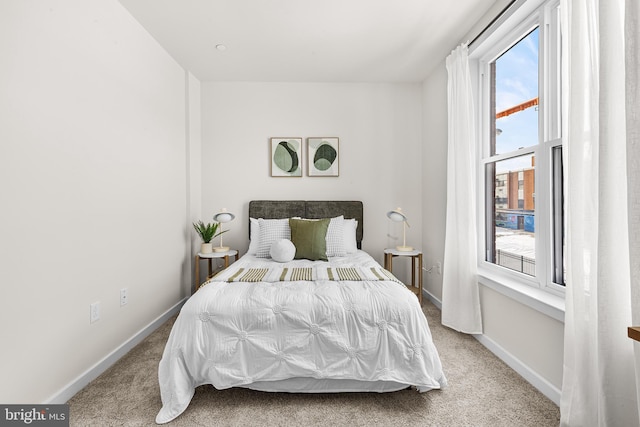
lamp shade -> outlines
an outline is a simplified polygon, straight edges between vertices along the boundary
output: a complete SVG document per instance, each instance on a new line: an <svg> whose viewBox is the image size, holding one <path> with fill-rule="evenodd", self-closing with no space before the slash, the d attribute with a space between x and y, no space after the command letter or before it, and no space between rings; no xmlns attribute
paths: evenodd
<svg viewBox="0 0 640 427"><path fill-rule="evenodd" d="M399 251L412 251L414 247L406 246L406 229L409 225L407 221L407 218L400 207L399 207L394 210L387 212L387 217L391 220L395 222L402 222L403 232L403 243L401 246L397 246L396 249Z"/></svg>
<svg viewBox="0 0 640 427"><path fill-rule="evenodd" d="M229 222L235 219L235 215L229 212L224 207L221 211L213 216L213 220L220 223L224 223Z"/></svg>
<svg viewBox="0 0 640 427"><path fill-rule="evenodd" d="M220 231L218 234L220 237L220 246L213 248L214 252L226 252L231 249L227 246L223 246L222 229L222 223L226 223L231 221L235 219L235 215L227 211L224 207L220 212L213 215L213 220L220 223Z"/></svg>
<svg viewBox="0 0 640 427"><path fill-rule="evenodd" d="M407 220L406 215L401 211L403 210L399 207L394 210L387 212L387 217L393 221L398 222L406 222Z"/></svg>

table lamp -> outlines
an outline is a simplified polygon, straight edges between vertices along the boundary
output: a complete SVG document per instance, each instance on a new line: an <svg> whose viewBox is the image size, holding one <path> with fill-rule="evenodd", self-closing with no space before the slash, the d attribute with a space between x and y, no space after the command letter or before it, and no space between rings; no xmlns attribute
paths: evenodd
<svg viewBox="0 0 640 427"><path fill-rule="evenodd" d="M399 207L394 210L387 212L387 217L395 222L403 222L403 242L402 246L396 246L397 251L413 251L413 247L407 246L406 243L406 227L409 227L406 216L402 211L403 210Z"/></svg>
<svg viewBox="0 0 640 427"><path fill-rule="evenodd" d="M220 223L220 232L218 233L220 236L220 247L215 247L212 249L216 252L227 252L230 248L227 246L223 246L222 232L222 224L229 222L235 219L235 215L229 212L228 212L226 208L222 208L222 210L218 213L213 216L213 220Z"/></svg>

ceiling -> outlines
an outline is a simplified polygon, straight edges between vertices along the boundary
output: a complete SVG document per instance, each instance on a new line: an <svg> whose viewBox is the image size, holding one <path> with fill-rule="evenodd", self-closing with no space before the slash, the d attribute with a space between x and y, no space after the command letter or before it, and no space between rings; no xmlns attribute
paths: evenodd
<svg viewBox="0 0 640 427"><path fill-rule="evenodd" d="M175 59L201 81L352 82L421 82L462 39L468 31L496 0L236 0L120 0L120 2ZM224 45L226 50L217 50L216 45Z"/></svg>

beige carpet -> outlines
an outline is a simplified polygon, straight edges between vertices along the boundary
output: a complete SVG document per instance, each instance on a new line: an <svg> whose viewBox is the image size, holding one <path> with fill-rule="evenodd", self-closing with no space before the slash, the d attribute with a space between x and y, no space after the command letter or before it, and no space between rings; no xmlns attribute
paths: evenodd
<svg viewBox="0 0 640 427"><path fill-rule="evenodd" d="M436 346L440 354L449 385L445 390L434 390L421 394L411 389L392 393L296 394L258 392L244 389L216 390L211 386L199 387L188 409L168 426L316 426L331 427L348 426L558 426L560 417L558 407L492 354L473 338L441 326L439 309L426 301L423 308L429 321ZM161 405L157 375L157 367L174 319L171 319L107 371L70 400L70 425L75 426L152 426Z"/></svg>

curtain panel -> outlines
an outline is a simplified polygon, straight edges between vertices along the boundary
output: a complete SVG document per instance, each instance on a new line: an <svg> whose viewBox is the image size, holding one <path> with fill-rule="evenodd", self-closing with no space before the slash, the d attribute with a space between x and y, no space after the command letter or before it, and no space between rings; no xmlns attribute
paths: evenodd
<svg viewBox="0 0 640 427"><path fill-rule="evenodd" d="M561 0L563 39L563 143L566 184L565 196L566 234L566 264L567 272L563 385L561 401L561 426L639 426L636 359L633 342L626 335L627 327L640 320L638 260L640 239L638 220L640 187L638 177L638 146L637 87L638 81L637 0L629 0L625 8L625 0ZM634 10L635 18L628 16Z"/></svg>
<svg viewBox="0 0 640 427"><path fill-rule="evenodd" d="M627 0L625 6L625 68L626 72L625 87L626 100L627 160L628 186L627 193L628 201L629 235L631 240L629 253L630 267L632 319L633 325L640 325L640 262L640 199L640 3L636 0ZM634 343L635 359L635 377L637 388L638 407L640 413L640 343Z"/></svg>
<svg viewBox="0 0 640 427"><path fill-rule="evenodd" d="M442 324L458 331L471 334L482 334L482 326L477 271L476 188L477 141L474 115L473 98L469 66L467 45L463 44L456 48L446 59L446 66L448 73L448 150L447 173L447 199L442 301Z"/></svg>

